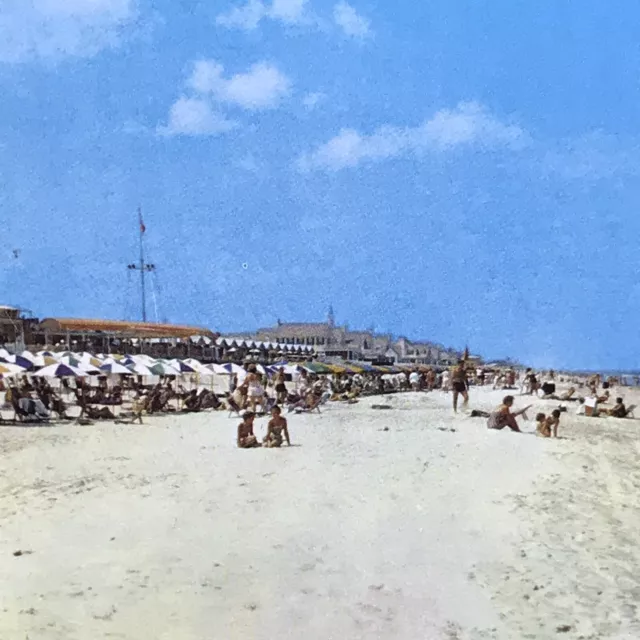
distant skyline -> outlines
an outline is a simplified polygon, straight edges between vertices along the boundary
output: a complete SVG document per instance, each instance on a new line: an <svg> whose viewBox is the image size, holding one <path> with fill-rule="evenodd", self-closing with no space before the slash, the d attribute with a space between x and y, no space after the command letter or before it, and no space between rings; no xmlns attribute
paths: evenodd
<svg viewBox="0 0 640 640"><path fill-rule="evenodd" d="M0 135L1 303L27 307L37 315L140 319L136 278L125 269L138 256L138 205L142 207L148 261L157 265L158 297L149 296L149 319L205 325L223 332L250 330L282 320L321 321L332 303L339 323L465 348L492 358L511 357L534 366L581 369L637 369L640 363L638 244L640 57L635 26L640 6L625 0L614 9L603 1L548 0L536 3L450 1L378 3L367 0L189 0L11 0L0 4Z"/></svg>

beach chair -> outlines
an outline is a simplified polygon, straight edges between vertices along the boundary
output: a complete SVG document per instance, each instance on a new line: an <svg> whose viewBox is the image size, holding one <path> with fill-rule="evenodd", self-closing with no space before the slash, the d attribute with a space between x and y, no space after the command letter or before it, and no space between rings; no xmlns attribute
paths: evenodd
<svg viewBox="0 0 640 640"><path fill-rule="evenodd" d="M585 412L585 416L593 417L597 415L597 398L593 397L586 397L584 402Z"/></svg>
<svg viewBox="0 0 640 640"><path fill-rule="evenodd" d="M637 405L630 405L627 409L625 417L628 418L635 418L634 412L637 407Z"/></svg>
<svg viewBox="0 0 640 640"><path fill-rule="evenodd" d="M229 417L233 417L234 414L239 417L241 417L241 409L230 395L226 400L229 407Z"/></svg>

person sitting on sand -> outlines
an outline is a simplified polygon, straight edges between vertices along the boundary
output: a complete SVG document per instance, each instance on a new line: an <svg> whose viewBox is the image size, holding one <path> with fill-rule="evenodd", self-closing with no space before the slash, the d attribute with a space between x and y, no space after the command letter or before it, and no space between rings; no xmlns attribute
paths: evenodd
<svg viewBox="0 0 640 640"><path fill-rule="evenodd" d="M288 429L287 421L281 414L281 410L279 406L274 406L271 411L272 418L269 422L267 428L267 433L263 441L264 446L270 448L278 448L282 445L283 439L283 435L289 447L291 444Z"/></svg>
<svg viewBox="0 0 640 640"><path fill-rule="evenodd" d="M611 417L624 418L626 417L628 412L621 397L616 398L616 403L614 407L610 409L605 409L599 410L599 414L611 416Z"/></svg>
<svg viewBox="0 0 640 640"><path fill-rule="evenodd" d="M598 404L602 404L608 402L610 398L610 392L607 390L602 396L598 396L597 399Z"/></svg>
<svg viewBox="0 0 640 640"><path fill-rule="evenodd" d="M558 430L561 412L558 408L552 412L551 416L546 417L544 413L540 413L536 415L537 427L536 432L539 437L551 437L558 438Z"/></svg>
<svg viewBox="0 0 640 640"><path fill-rule="evenodd" d="M521 432L516 420L516 417L524 414L531 405L530 405L519 411L512 413L511 408L514 402L514 396L505 396L502 403L495 411L491 413L487 423L488 428L491 429L501 430L505 427L509 427L512 431Z"/></svg>
<svg viewBox="0 0 640 640"><path fill-rule="evenodd" d="M254 434L254 424L255 414L251 412L247 412L242 415L243 421L238 425L237 436L237 444L238 448L253 448L261 446Z"/></svg>
<svg viewBox="0 0 640 640"><path fill-rule="evenodd" d="M191 412L195 412L199 411L199 400L198 393L197 389L192 389L189 393L184 401L184 411Z"/></svg>

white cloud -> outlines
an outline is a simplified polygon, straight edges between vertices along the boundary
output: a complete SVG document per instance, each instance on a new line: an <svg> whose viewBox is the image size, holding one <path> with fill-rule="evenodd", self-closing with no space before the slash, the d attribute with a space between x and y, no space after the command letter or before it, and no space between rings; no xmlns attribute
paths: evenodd
<svg viewBox="0 0 640 640"><path fill-rule="evenodd" d="M223 66L215 61L209 60L201 60L195 63L192 74L187 83L190 88L202 95L210 95L212 99L222 102L236 105L249 110L271 109L277 107L283 98L289 94L291 89L291 82L287 76L279 70L276 66L266 62L260 62L251 66L246 73L238 73L225 79Z"/></svg>
<svg viewBox="0 0 640 640"><path fill-rule="evenodd" d="M256 30L262 19L266 17L267 10L264 4L261 0L249 0L245 5L233 8L226 13L218 15L216 19L217 24L229 28L237 28L249 31Z"/></svg>
<svg viewBox="0 0 640 640"><path fill-rule="evenodd" d="M326 99L326 95L321 92L312 92L305 95L302 102L305 108L310 111L315 109L322 101Z"/></svg>
<svg viewBox="0 0 640 640"><path fill-rule="evenodd" d="M412 153L421 153L429 151L444 151L464 145L475 145L487 148L505 147L518 149L527 144L529 135L517 125L503 123L489 113L479 103L462 103L452 110L442 110L418 127L405 127L383 126L370 135L364 135L353 129L344 129L336 136L310 153L302 156L298 161L300 170L326 169L335 171L356 166L365 161L371 162L403 156Z"/></svg>
<svg viewBox="0 0 640 640"><path fill-rule="evenodd" d="M37 59L71 56L84 57L93 55L104 49L118 44L120 32L124 26L134 21L136 0L1 0L0 5L0 62L14 63Z"/></svg>
<svg viewBox="0 0 640 640"><path fill-rule="evenodd" d="M207 101L197 98L180 97L172 106L170 110L168 124L164 127L159 127L157 132L163 135L213 135L227 132L235 127L236 123L227 119L224 115L217 113Z"/></svg>
<svg viewBox="0 0 640 640"><path fill-rule="evenodd" d="M304 21L306 10L307 0L273 0L268 16L275 20L279 20L287 24L297 24Z"/></svg>
<svg viewBox="0 0 640 640"><path fill-rule="evenodd" d="M291 89L291 81L271 63L260 62L253 65L244 73L239 73L228 77L224 77L224 66L213 60L199 60L194 63L192 72L186 83L191 95L182 97L175 102L171 108L167 125L158 127L157 132L164 135L213 135L226 132L238 126L237 122L228 119L221 111L222 104L238 107L251 111L263 110L276 108Z"/></svg>
<svg viewBox="0 0 640 640"><path fill-rule="evenodd" d="M307 11L308 0L272 0L270 4L260 0L248 0L246 4L234 7L227 12L219 15L216 20L217 24L229 28L236 28L248 31L254 31L263 19L271 19L289 25L302 24L308 20Z"/></svg>
<svg viewBox="0 0 640 640"><path fill-rule="evenodd" d="M357 39L367 39L374 35L368 19L358 14L356 10L344 0L334 6L333 17L335 22L343 31L348 36Z"/></svg>

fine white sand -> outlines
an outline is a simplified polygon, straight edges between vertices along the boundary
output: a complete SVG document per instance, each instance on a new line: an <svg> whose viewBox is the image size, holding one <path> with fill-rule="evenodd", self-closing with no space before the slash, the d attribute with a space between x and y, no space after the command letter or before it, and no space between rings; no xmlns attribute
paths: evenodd
<svg viewBox="0 0 640 640"><path fill-rule="evenodd" d="M486 430L486 420L452 415L449 396L438 392L368 398L353 406L331 404L322 415L289 416L294 448L241 451L235 448L236 420L219 413L149 418L143 426L0 427L1 475L0 482L0 639L265 640L402 639L640 638L636 605L640 602L640 529L638 443L640 421L584 418L563 414L560 440ZM497 404L503 393L473 389L471 406L485 409ZM372 410L375 403L393 404L392 411ZM537 400L534 410L558 406ZM258 434L263 435L267 419L257 420Z"/></svg>

